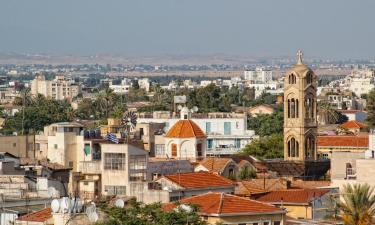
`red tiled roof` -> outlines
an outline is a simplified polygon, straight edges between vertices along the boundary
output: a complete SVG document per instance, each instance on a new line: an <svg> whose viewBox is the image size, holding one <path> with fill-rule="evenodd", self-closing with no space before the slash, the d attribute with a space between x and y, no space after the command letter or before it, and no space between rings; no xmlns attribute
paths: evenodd
<svg viewBox="0 0 375 225"><path fill-rule="evenodd" d="M350 129L354 129L367 128L368 126L362 123L355 120L352 120L348 121L340 125L341 128Z"/></svg>
<svg viewBox="0 0 375 225"><path fill-rule="evenodd" d="M230 158L218 158L210 157L202 160L199 164L205 167L208 171L217 173L222 172L230 161L231 161L235 162Z"/></svg>
<svg viewBox="0 0 375 225"><path fill-rule="evenodd" d="M337 135L333 136L318 136L317 139L317 146L320 147L352 147L365 148L369 146L369 140L368 135Z"/></svg>
<svg viewBox="0 0 375 225"><path fill-rule="evenodd" d="M270 204L228 194L213 192L209 192L204 194L192 197L182 199L178 203L185 204L191 204L199 206L199 213L205 215L212 215L219 216L223 215L248 214L268 213L272 214L277 213L284 213L281 209ZM163 205L163 209L167 211L174 209L176 207L176 203L168 203Z"/></svg>
<svg viewBox="0 0 375 225"><path fill-rule="evenodd" d="M179 120L170 128L166 135L166 137L171 138L192 138L190 137L202 138L206 137L205 133L202 130L196 123L191 120Z"/></svg>
<svg viewBox="0 0 375 225"><path fill-rule="evenodd" d="M20 221L38 222L44 222L52 217L51 210L51 208L45 208L45 209L35 212L28 214L25 215L18 218L16 219Z"/></svg>
<svg viewBox="0 0 375 225"><path fill-rule="evenodd" d="M274 191L267 194L257 199L257 200L266 202L275 203L280 203L282 202L286 204L289 203L302 204L306 204L310 203L313 199L314 197L316 198L320 197L329 192L329 190L317 189L287 189L289 190L284 190Z"/></svg>
<svg viewBox="0 0 375 225"><path fill-rule="evenodd" d="M229 186L234 186L234 183L230 180L226 178L219 175L207 172L193 172L189 173L182 173L178 174L164 175L164 177L184 188L190 189L191 188L201 188Z"/></svg>
<svg viewBox="0 0 375 225"><path fill-rule="evenodd" d="M255 194L264 193L272 191L279 190L287 189L287 182L281 179L252 179L250 180L245 180L237 182L235 193L241 195L250 195Z"/></svg>

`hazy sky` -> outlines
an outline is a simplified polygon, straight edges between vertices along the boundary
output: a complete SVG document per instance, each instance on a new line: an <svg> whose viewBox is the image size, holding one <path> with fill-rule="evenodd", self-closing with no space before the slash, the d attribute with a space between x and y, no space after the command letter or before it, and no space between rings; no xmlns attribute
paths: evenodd
<svg viewBox="0 0 375 225"><path fill-rule="evenodd" d="M298 47L311 56L329 58L367 58L375 56L375 0L369 0L251 0L94 0L8 0L0 2L0 52L70 54L81 54L109 53L129 55L190 54L211 54L215 53L232 54L241 54L255 56L269 56L294 55Z"/></svg>

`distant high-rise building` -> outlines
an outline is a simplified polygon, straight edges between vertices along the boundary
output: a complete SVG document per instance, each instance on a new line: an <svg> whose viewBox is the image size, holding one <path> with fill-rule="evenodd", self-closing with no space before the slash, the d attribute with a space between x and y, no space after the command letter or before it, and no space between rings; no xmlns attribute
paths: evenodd
<svg viewBox="0 0 375 225"><path fill-rule="evenodd" d="M35 79L31 82L31 91L32 95L37 96L35 95L41 94L48 98L50 98L58 100L63 100L65 99L70 100L75 97L80 93L81 93L81 89L79 85L75 84L71 81L64 78L64 76L60 75L56 76L55 79L51 80L46 80L44 75L40 74L38 74Z"/></svg>
<svg viewBox="0 0 375 225"><path fill-rule="evenodd" d="M244 71L244 79L254 84L265 83L272 81L272 71L268 70L263 69L265 68L258 67L254 70L248 70Z"/></svg>

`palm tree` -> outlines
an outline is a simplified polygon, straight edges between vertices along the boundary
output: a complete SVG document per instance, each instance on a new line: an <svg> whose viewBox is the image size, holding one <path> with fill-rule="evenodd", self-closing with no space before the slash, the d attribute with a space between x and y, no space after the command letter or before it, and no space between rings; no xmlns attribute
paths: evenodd
<svg viewBox="0 0 375 225"><path fill-rule="evenodd" d="M374 223L373 218L375 215L375 202L374 189L367 184L357 184L351 185L349 184L344 186L344 192L342 195L343 201L339 205L342 212L342 219L346 225L369 225Z"/></svg>
<svg viewBox="0 0 375 225"><path fill-rule="evenodd" d="M325 102L319 102L318 105L318 113L319 123L324 125L327 124L334 124L338 122L340 118L340 117L337 111L333 109L329 103Z"/></svg>

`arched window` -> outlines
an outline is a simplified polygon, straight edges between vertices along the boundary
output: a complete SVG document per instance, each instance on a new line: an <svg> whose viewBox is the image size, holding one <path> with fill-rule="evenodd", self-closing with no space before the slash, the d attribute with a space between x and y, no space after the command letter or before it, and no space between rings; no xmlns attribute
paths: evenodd
<svg viewBox="0 0 375 225"><path fill-rule="evenodd" d="M299 103L298 99L290 98L292 99L288 99L288 113L287 111L288 118L298 118L299 110Z"/></svg>
<svg viewBox="0 0 375 225"><path fill-rule="evenodd" d="M315 153L315 138L312 136L308 136L305 140L305 157L306 159L310 159L314 157Z"/></svg>
<svg viewBox="0 0 375 225"><path fill-rule="evenodd" d="M311 73L308 73L306 77L306 80L307 84L311 84L313 80L313 77Z"/></svg>
<svg viewBox="0 0 375 225"><path fill-rule="evenodd" d="M295 84L296 82L296 76L294 74L290 74L288 80L290 85L291 84Z"/></svg>
<svg viewBox="0 0 375 225"><path fill-rule="evenodd" d="M288 142L288 157L299 157L299 144L295 139L293 136Z"/></svg>
<svg viewBox="0 0 375 225"><path fill-rule="evenodd" d="M315 110L313 97L307 97L305 100L305 115L306 119L313 120L313 119L315 115L314 110Z"/></svg>

